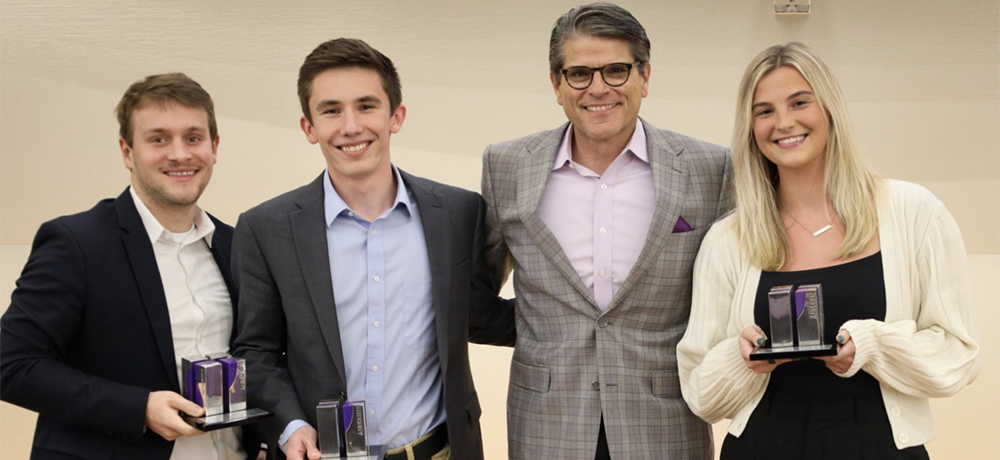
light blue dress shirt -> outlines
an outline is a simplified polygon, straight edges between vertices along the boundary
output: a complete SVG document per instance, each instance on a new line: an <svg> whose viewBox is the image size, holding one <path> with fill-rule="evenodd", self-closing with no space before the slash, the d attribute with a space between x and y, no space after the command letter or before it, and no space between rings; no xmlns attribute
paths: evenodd
<svg viewBox="0 0 1000 460"><path fill-rule="evenodd" d="M346 371L348 400L365 400L370 443L398 447L412 442L446 419L443 401L443 382L439 363L434 310L431 293L431 274L425 238L417 204L405 186L397 169L392 167L398 187L394 205L370 223L350 209L333 188L328 173L324 175L324 200L327 238L332 280ZM290 422L278 440L284 451L289 436L307 422L298 420Z"/></svg>

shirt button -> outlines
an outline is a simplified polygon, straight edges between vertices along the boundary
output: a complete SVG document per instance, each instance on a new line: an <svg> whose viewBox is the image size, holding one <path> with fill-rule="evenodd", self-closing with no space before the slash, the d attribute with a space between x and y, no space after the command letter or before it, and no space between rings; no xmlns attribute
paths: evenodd
<svg viewBox="0 0 1000 460"><path fill-rule="evenodd" d="M378 275L374 275L373 278L373 280L377 282L380 281L380 277Z"/></svg>
<svg viewBox="0 0 1000 460"><path fill-rule="evenodd" d="M376 230L372 230L371 233L374 237L374 235L378 235L378 231Z"/></svg>
<svg viewBox="0 0 1000 460"><path fill-rule="evenodd" d="M375 414L375 410L374 409L370 409L369 411L369 415L373 415Z"/></svg>
<svg viewBox="0 0 1000 460"><path fill-rule="evenodd" d="M349 211L348 213L347 211L347 215L351 217L354 217L355 216L354 213Z"/></svg>
<svg viewBox="0 0 1000 460"><path fill-rule="evenodd" d="M598 277L604 278L606 275L606 271L604 270L600 270L598 274L600 276Z"/></svg>
<svg viewBox="0 0 1000 460"><path fill-rule="evenodd" d="M890 409L890 414L894 417L900 417L901 413L901 411L899 407L895 405L892 405Z"/></svg>
<svg viewBox="0 0 1000 460"><path fill-rule="evenodd" d="M599 230L600 233L603 234L607 233L607 229L605 227L601 227Z"/></svg>
<svg viewBox="0 0 1000 460"><path fill-rule="evenodd" d="M372 371L375 372L377 372L379 369L378 365L373 365L372 367Z"/></svg>
<svg viewBox="0 0 1000 460"><path fill-rule="evenodd" d="M608 187L606 186L608 185L603 183L600 185L600 189L602 190L606 190Z"/></svg>
<svg viewBox="0 0 1000 460"><path fill-rule="evenodd" d="M600 328L604 328L608 326L609 322L606 318L602 317L603 318L598 319L597 324Z"/></svg>
<svg viewBox="0 0 1000 460"><path fill-rule="evenodd" d="M376 319L373 323L374 328L375 327L379 327L380 326L380 322L377 320Z"/></svg>
<svg viewBox="0 0 1000 460"><path fill-rule="evenodd" d="M909 441L909 437L905 434L900 434L899 436L899 440L900 442L905 444L906 443Z"/></svg>
<svg viewBox="0 0 1000 460"><path fill-rule="evenodd" d="M597 390L601 389L600 388L600 386L599 381L595 380L591 382L592 389Z"/></svg>

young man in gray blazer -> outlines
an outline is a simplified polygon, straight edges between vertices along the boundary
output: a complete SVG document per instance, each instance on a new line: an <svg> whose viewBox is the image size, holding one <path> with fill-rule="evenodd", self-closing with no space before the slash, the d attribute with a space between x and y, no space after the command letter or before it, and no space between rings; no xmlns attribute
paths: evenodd
<svg viewBox="0 0 1000 460"><path fill-rule="evenodd" d="M726 149L655 127L637 117L642 99L647 95L651 69L648 38L641 24L627 11L612 4L600 3L573 8L555 23L550 42L550 77L557 99L570 121L559 128L491 146L485 151L482 191L487 203L488 259L500 285L513 268L517 307L517 334L508 399L509 454L511 459L679 459L712 458L711 427L690 412L680 394L674 348L684 332L690 311L692 266L705 230L732 206L727 184L732 165Z"/></svg>
<svg viewBox="0 0 1000 460"><path fill-rule="evenodd" d="M274 412L276 416L262 425L266 437L291 459L317 458L316 405L323 400L365 400L370 442L389 447L387 460L483 459L479 404L471 376L467 341L510 345L514 338L512 305L502 303L482 256L485 238L484 205L480 195L409 175L390 162L390 137L401 129L405 118L398 75L390 59L360 40L338 39L321 44L306 59L300 70L298 86L303 112L300 124L309 142L320 146L328 168L310 184L261 204L240 216L233 245L234 276L240 293L238 335L235 354L247 358L250 404Z"/></svg>

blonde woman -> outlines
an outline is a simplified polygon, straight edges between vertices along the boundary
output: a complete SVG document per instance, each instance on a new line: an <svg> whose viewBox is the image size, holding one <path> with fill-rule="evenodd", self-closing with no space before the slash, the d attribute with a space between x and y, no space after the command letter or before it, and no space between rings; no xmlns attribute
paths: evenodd
<svg viewBox="0 0 1000 460"><path fill-rule="evenodd" d="M833 75L811 49L797 42L766 49L751 62L741 81L732 147L738 208L708 231L695 264L692 313L688 328L677 349L682 394L694 413L711 422L732 418L721 459L761 458L772 459L927 459L923 445L936 435L927 398L952 395L974 380L980 368L965 248L957 224L939 200L919 185L880 178L868 171L853 138L842 95ZM828 343L837 343L837 356L801 360L751 361L748 356L756 347L768 345L767 293L772 286L822 283L826 314L824 335Z"/></svg>

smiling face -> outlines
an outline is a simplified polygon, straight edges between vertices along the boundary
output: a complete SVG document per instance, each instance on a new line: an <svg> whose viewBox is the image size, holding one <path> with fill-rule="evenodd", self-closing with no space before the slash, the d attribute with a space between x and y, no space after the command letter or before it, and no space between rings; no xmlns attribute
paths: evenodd
<svg viewBox="0 0 1000 460"><path fill-rule="evenodd" d="M632 68L630 77L624 85L610 88L596 72L590 87L580 90L571 88L564 79L557 79L555 73L550 76L558 101L573 125L576 144L607 145L623 148L633 133L642 99L647 96L650 67L647 62L641 75L638 66ZM565 60L564 68L579 66L600 67L613 63L631 63L635 61L626 40L588 36L579 36L566 41L564 47Z"/></svg>
<svg viewBox="0 0 1000 460"><path fill-rule="evenodd" d="M820 169L824 167L829 124L826 115L818 103L811 87L796 69L788 66L775 69L761 78L754 93L752 106L753 132L757 145L766 158L777 165L779 173L810 167Z"/></svg>
<svg viewBox="0 0 1000 460"><path fill-rule="evenodd" d="M160 210L169 212L192 209L209 182L216 159L219 137L211 140L207 112L201 108L188 107L175 102L156 103L151 102L135 110L131 116L132 132L132 146L121 138L119 142L126 168L130 170L132 186L145 205L155 214Z"/></svg>
<svg viewBox="0 0 1000 460"><path fill-rule="evenodd" d="M304 116L299 122L310 143L319 145L325 157L331 179L335 185L343 181L363 182L377 174L392 175L389 153L389 137L400 130L405 117L405 107L401 105L394 111L390 111L390 102L378 73L374 70L356 67L327 69L313 79L309 105L312 123Z"/></svg>

